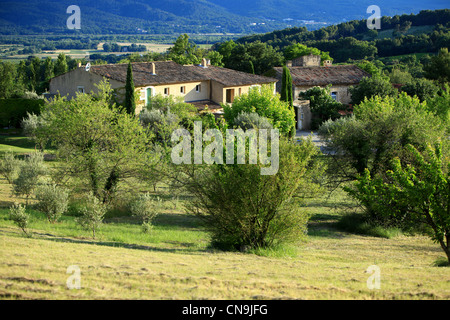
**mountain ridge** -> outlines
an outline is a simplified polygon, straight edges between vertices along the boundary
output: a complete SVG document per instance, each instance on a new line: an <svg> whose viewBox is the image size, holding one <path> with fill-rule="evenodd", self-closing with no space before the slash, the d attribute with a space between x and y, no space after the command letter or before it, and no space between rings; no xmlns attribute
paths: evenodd
<svg viewBox="0 0 450 320"><path fill-rule="evenodd" d="M312 29L345 21L365 19L371 16L366 11L372 0L349 1L339 0L322 0L320 3L302 0L263 0L259 1L239 0L128 0L121 1L111 0L98 0L94 2L86 0L78 0L77 4L81 11L81 29L75 32L88 33L117 34L145 32L152 33L262 33L293 26L305 25ZM0 0L0 34L53 33L69 33L74 31L66 29L66 21L69 16L66 12L67 7L73 4L73 0L40 0ZM448 6L448 0L432 0L424 4L422 0L397 0L394 6L390 0L378 0L382 15L406 14L415 13L427 9L442 9Z"/></svg>

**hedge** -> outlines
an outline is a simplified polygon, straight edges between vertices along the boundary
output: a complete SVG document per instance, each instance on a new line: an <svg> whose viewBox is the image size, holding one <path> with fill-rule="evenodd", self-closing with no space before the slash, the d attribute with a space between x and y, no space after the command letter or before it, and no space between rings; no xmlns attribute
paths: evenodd
<svg viewBox="0 0 450 320"><path fill-rule="evenodd" d="M0 128L11 127L20 128L22 119L27 116L27 112L36 114L40 114L40 108L44 105L45 101L41 99L0 99Z"/></svg>

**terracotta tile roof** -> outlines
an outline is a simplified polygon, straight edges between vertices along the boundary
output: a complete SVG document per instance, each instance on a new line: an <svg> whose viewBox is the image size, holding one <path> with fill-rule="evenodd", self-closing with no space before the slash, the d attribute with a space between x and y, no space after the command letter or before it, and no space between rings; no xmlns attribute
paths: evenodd
<svg viewBox="0 0 450 320"><path fill-rule="evenodd" d="M190 69L201 77L205 77L211 80L213 80L222 84L225 86L239 86L257 84L264 84L268 83L277 82L278 80L274 78L270 78L265 76L256 75L234 70L210 65L206 68L199 66L192 66L186 67Z"/></svg>
<svg viewBox="0 0 450 320"><path fill-rule="evenodd" d="M337 85L350 85L357 84L361 81L363 77L368 77L371 75L354 65L335 65L326 67L323 66L319 67L289 67L293 81L294 86L321 86L330 84ZM278 79L281 79L283 67L274 67Z"/></svg>
<svg viewBox="0 0 450 320"><path fill-rule="evenodd" d="M205 68L198 66L186 66L180 65L172 61L154 61L156 75L152 75L152 66L150 62L136 63L132 63L133 77L135 87L176 83L193 82L214 80L226 86L245 85L269 83L278 81L276 79L250 74L229 69L212 66ZM128 64L109 64L103 65L92 66L90 71L101 76L126 83L126 77Z"/></svg>

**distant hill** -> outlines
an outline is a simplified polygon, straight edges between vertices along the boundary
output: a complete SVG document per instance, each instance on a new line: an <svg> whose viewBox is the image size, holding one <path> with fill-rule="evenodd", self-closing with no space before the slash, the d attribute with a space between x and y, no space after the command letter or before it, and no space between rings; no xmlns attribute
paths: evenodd
<svg viewBox="0 0 450 320"><path fill-rule="evenodd" d="M94 1L82 0L58 0L20 0L16 1L0 0L0 34L74 33L66 28L66 21L69 16L66 12L68 5L77 4L81 11L81 33L110 34L138 33L142 32L166 34L181 33L260 33L288 27L306 25L310 29L316 29L323 26L351 20L366 19L370 14L366 14L366 8L374 2L370 0L346 1L340 0L305 1L301 0L133 0L98 0ZM436 9L449 7L448 0L430 0L425 2L421 0L378 0L377 4L381 9L381 14L389 16L406 13L416 13L424 9Z"/></svg>

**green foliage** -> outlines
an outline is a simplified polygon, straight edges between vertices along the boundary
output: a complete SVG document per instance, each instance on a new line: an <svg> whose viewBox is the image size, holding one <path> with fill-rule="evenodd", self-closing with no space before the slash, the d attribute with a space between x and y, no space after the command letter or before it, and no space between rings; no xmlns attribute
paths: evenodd
<svg viewBox="0 0 450 320"><path fill-rule="evenodd" d="M330 56L328 52L323 52L317 48L309 47L303 44L297 43L298 44L293 44L289 46L284 49L284 56L286 60L292 60L299 57L312 54L313 55L320 55L322 63L326 60L333 60Z"/></svg>
<svg viewBox="0 0 450 320"><path fill-rule="evenodd" d="M325 121L330 119L334 120L340 117L339 110L345 109L343 105L335 100L331 97L330 92L331 84L325 88L317 87L317 86L300 93L299 98L307 100L310 100L310 107L313 117L311 125L312 129L317 129Z"/></svg>
<svg viewBox="0 0 450 320"><path fill-rule="evenodd" d="M200 64L202 58L204 54L203 50L199 48L193 43L189 41L189 36L186 34L181 34L177 39L172 47L168 51L168 58L182 65L191 64Z"/></svg>
<svg viewBox="0 0 450 320"><path fill-rule="evenodd" d="M35 134L38 132L46 125L43 118L33 113L32 114L28 113L27 112L27 117L23 118L22 123L23 133L35 142L38 147L42 153L47 143L46 139L41 137Z"/></svg>
<svg viewBox="0 0 450 320"><path fill-rule="evenodd" d="M134 83L133 78L132 66L131 62L129 62L127 72L126 82L125 89L126 90L125 94L125 98L124 107L127 113L133 116L135 115L136 111L136 100Z"/></svg>
<svg viewBox="0 0 450 320"><path fill-rule="evenodd" d="M111 95L111 88L104 83L100 83L98 95L79 94L75 99L67 101L63 98L57 98L45 105L40 116L44 120L45 126L39 129L36 135L43 139L48 139L56 149L56 155L61 161L55 173L55 181L63 181L69 176L77 177L73 181L78 182L103 201L110 201L117 189L119 181L137 174L142 163L148 161L149 137L137 118L128 114L123 110L110 105Z"/></svg>
<svg viewBox="0 0 450 320"><path fill-rule="evenodd" d="M152 221L161 211L163 207L163 202L158 196L156 199L151 195L149 193L145 193L138 196L132 203L130 207L130 212L131 210L132 215L138 217L142 222L142 230L145 234L150 231L152 226Z"/></svg>
<svg viewBox="0 0 450 320"><path fill-rule="evenodd" d="M450 134L450 86L446 85L444 90L442 90L437 94L432 97L430 97L426 100L427 104L427 109L436 116L440 118L443 122L449 128L448 131Z"/></svg>
<svg viewBox="0 0 450 320"><path fill-rule="evenodd" d="M316 162L317 149L310 139L299 145L282 138L279 144L279 168L278 173L271 175L261 175L261 165L243 164L188 167L185 173L188 174L187 189L194 195L194 199L188 207L189 211L204 220L206 226L211 232L213 245L226 249L264 248L285 243L298 242L305 238L308 216L300 205L303 199L311 195L317 186L313 182L314 177L321 174Z"/></svg>
<svg viewBox="0 0 450 320"><path fill-rule="evenodd" d="M438 144L434 149L429 144L423 153L411 145L406 146L410 157L407 164L402 165L400 158L393 158L392 170L387 171L389 181L384 181L380 178L372 178L368 169L358 180L354 187L345 188L347 192L365 206L383 216L391 217L395 219L405 219L414 224L426 224L431 228L430 237L435 241L440 244L450 262L450 170L450 161L442 154L442 146Z"/></svg>
<svg viewBox="0 0 450 320"><path fill-rule="evenodd" d="M8 183L12 184L13 182L17 177L19 172L20 172L21 164L20 160L16 159L13 152L6 152L3 157L0 161L0 174L5 177L8 182Z"/></svg>
<svg viewBox="0 0 450 320"><path fill-rule="evenodd" d="M36 198L38 201L38 206L39 210L45 213L49 222L53 223L57 222L60 217L67 211L68 207L68 199L69 195L68 191L64 188L60 187L55 184L47 184L38 187L36 191Z"/></svg>
<svg viewBox="0 0 450 320"><path fill-rule="evenodd" d="M230 127L235 125L234 121L239 114L243 112L252 113L254 112L263 117L267 118L273 126L275 128L279 129L282 134L288 135L295 131L295 115L293 110L288 103L280 100L280 95L273 95L273 88L269 86L262 86L261 88L257 87L251 88L248 94L244 94L234 100L232 107L228 105L224 105L224 116Z"/></svg>
<svg viewBox="0 0 450 320"><path fill-rule="evenodd" d="M396 84L404 84L412 82L413 78L411 74L409 72L400 70L396 68L394 68L388 76L389 76L390 80L391 83Z"/></svg>
<svg viewBox="0 0 450 320"><path fill-rule="evenodd" d="M356 105L361 103L365 98L369 99L376 96L382 97L391 96L396 96L398 92L392 85L389 80L390 79L380 76L373 76L369 78L363 78L359 84L353 87L350 87L349 91L352 97L352 104Z"/></svg>
<svg viewBox="0 0 450 320"><path fill-rule="evenodd" d="M0 99L4 99L9 98L16 92L16 88L17 84L15 80L16 78L16 70L15 66L11 63L7 62L2 62L0 59Z"/></svg>
<svg viewBox="0 0 450 320"><path fill-rule="evenodd" d="M20 204L16 203L15 202L11 208L10 208L9 212L9 216L12 221L24 232L26 236L30 237L31 235L27 230L28 225L29 221L29 214L26 213L26 207Z"/></svg>
<svg viewBox="0 0 450 320"><path fill-rule="evenodd" d="M358 174L362 175L367 167L373 175L380 174L384 176L385 172L391 168L391 160L395 157L404 158L405 146L411 144L419 148L425 144L434 142L444 138L446 134L446 127L439 118L435 116L428 110L427 103L422 103L417 99L402 93L398 98L388 97L383 98L377 97L366 100L354 108L354 117L325 122L318 132L324 138L326 146L332 151L329 165L330 171L337 181L355 180Z"/></svg>
<svg viewBox="0 0 450 320"><path fill-rule="evenodd" d="M270 122L267 118L261 116L255 112L252 113L242 112L234 119L234 125L236 128L240 128L244 130L259 129L267 129L269 130L273 128Z"/></svg>
<svg viewBox="0 0 450 320"><path fill-rule="evenodd" d="M381 69L374 64L373 62L365 60L362 61L358 63L357 64L358 67L373 76L380 76L381 74Z"/></svg>
<svg viewBox="0 0 450 320"><path fill-rule="evenodd" d="M180 121L179 117L175 114L168 111L165 113L159 109L155 109L149 110L144 108L139 115L140 121L143 127L147 129L151 132L154 137L153 141L164 147L166 150L171 144L171 136L173 131L180 127Z"/></svg>
<svg viewBox="0 0 450 320"><path fill-rule="evenodd" d="M411 96L416 96L422 101L431 99L435 97L439 89L433 82L427 79L417 78L419 79L414 79L402 86L401 90Z"/></svg>
<svg viewBox="0 0 450 320"><path fill-rule="evenodd" d="M149 111L154 110L159 110L166 115L168 111L169 112L176 115L181 123L185 128L192 129L194 120L198 119L198 112L197 108L193 105L189 103L184 102L183 97L170 95L166 96L159 94L150 98L147 106L146 106Z"/></svg>
<svg viewBox="0 0 450 320"><path fill-rule="evenodd" d="M438 53L438 55L431 58L431 62L424 67L425 75L428 79L436 80L442 83L450 82L450 53L448 52L448 48L441 48Z"/></svg>
<svg viewBox="0 0 450 320"><path fill-rule="evenodd" d="M86 205L81 209L81 216L75 220L81 225L81 226L87 230L91 230L93 237L95 240L96 232L102 223L107 210L106 205L99 200L94 194L90 193L87 197L86 201Z"/></svg>
<svg viewBox="0 0 450 320"><path fill-rule="evenodd" d="M68 70L68 66L66 57L64 53L61 53L59 54L54 66L54 72L55 76L58 76L67 72Z"/></svg>
<svg viewBox="0 0 450 320"><path fill-rule="evenodd" d="M40 180L43 175L47 172L47 168L44 162L43 153L39 152L34 152L27 157L22 163L20 167L20 171L18 175L17 179L13 180L13 190L16 195L25 195L27 199L27 203L29 197L37 187Z"/></svg>
<svg viewBox="0 0 450 320"><path fill-rule="evenodd" d="M26 117L28 112L29 113L39 114L41 109L44 104L44 100L38 99L15 99L13 98L9 99L0 99L0 127L11 127L20 128L21 126L22 119Z"/></svg>
<svg viewBox="0 0 450 320"><path fill-rule="evenodd" d="M236 70L261 75L268 71L273 67L282 65L284 59L282 54L266 43L257 42L242 44L236 44L231 41L228 42L219 47L219 53L223 56L223 60L225 67Z"/></svg>

